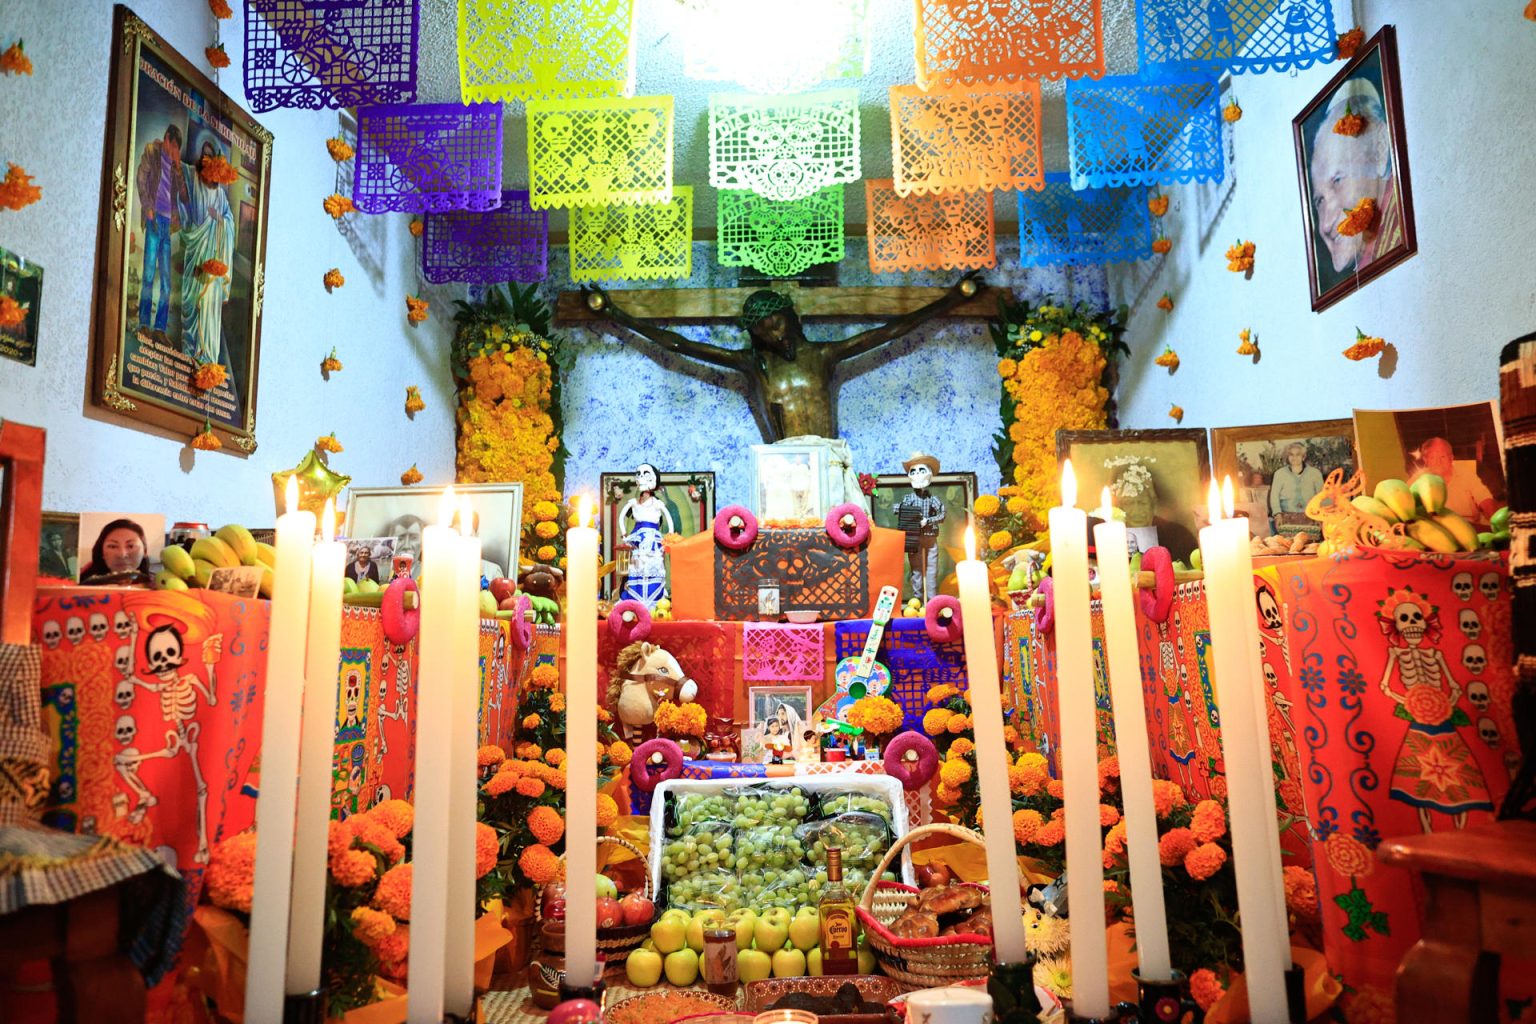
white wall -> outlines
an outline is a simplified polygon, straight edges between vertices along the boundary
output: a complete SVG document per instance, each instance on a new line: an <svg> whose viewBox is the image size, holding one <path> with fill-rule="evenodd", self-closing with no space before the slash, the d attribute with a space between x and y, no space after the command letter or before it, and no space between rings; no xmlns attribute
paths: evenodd
<svg viewBox="0 0 1536 1024"><path fill-rule="evenodd" d="M1353 408L1403 408L1485 400L1497 394L1497 355L1503 343L1536 327L1536 276L1532 270L1536 208L1531 189L1536 173L1530 70L1536 57L1536 25L1521 18L1521 5L1499 0L1458 0L1454 3L1363 1L1358 16L1369 37L1383 22L1396 23L1403 105L1418 242L1418 254L1318 315L1311 312L1291 121L1341 67L1337 62L1301 72L1233 76L1232 88L1245 114L1236 126L1236 184L1230 203L1214 225L1202 225L1191 186L1175 187L1167 227L1175 248L1157 263L1111 273L1125 299L1136 303L1129 332L1134 355L1122 380L1122 422L1136 428L1171 426L1169 404L1183 406L1186 426L1218 426L1348 417ZM1339 354L1353 341L1356 326L1397 346L1396 372L1384 379L1377 361L1349 362ZM1251 281L1225 270L1224 250L1239 236L1256 242L1256 267ZM1255 330L1263 356L1257 366L1235 354L1240 329ZM1174 376L1151 363L1167 342L1178 352L1182 364ZM1347 2L1335 5L1341 29L1355 23ZM1165 289L1176 308L1168 315L1153 306Z"/></svg>
<svg viewBox="0 0 1536 1024"><path fill-rule="evenodd" d="M362 485L398 484L398 475L416 460L428 483L448 481L453 461L452 395L446 360L451 311L435 302L430 321L413 330L405 322L403 294L418 291L404 215L390 215L375 239L383 258L375 284L320 205L334 187L335 168L322 142L336 132L336 112L279 110L256 116L274 135L255 454L248 458L189 450L185 438L157 436L102 420L86 399L112 14L110 0L11 0L0 20L0 47L21 36L36 69L33 77L0 77L0 159L22 164L43 189L41 201L19 212L0 211L0 245L42 265L45 271L37 367L0 359L0 417L47 427L49 455L45 473L45 508L67 511L104 510L159 512L168 517L266 525L274 519L270 473L294 465L318 436L335 430L346 451L330 457L332 467ZM135 12L208 75L204 52L216 28L203 0L133 0ZM244 107L240 76L243 4L236 3L237 18L217 24L233 65L219 74L220 87ZM410 421L403 412L405 384L419 384L428 408ZM318 365L334 343L346 369L323 382ZM327 296L320 278L333 265L347 277L347 286Z"/></svg>

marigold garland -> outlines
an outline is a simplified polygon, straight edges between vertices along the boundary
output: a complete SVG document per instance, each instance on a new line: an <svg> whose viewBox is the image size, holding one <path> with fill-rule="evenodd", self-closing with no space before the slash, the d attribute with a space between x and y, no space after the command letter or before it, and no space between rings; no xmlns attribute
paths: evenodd
<svg viewBox="0 0 1536 1024"><path fill-rule="evenodd" d="M33 64L24 52L23 41L19 39L0 55L0 71L8 75L13 74L24 74L29 76L33 74Z"/></svg>
<svg viewBox="0 0 1536 1024"><path fill-rule="evenodd" d="M1148 201L1149 210L1152 216L1160 218L1167 214L1169 207L1169 197L1165 194L1158 194L1160 195L1149 196Z"/></svg>
<svg viewBox="0 0 1536 1024"><path fill-rule="evenodd" d="M336 163L341 163L353 158L354 154L353 147L340 137L327 138L325 145L330 156Z"/></svg>
<svg viewBox="0 0 1536 1024"><path fill-rule="evenodd" d="M355 207L351 198L343 196L338 193L334 193L324 198L322 206L325 212L334 219L338 220L342 217L354 211Z"/></svg>
<svg viewBox="0 0 1536 1024"><path fill-rule="evenodd" d="M1168 416L1176 423L1181 423L1184 416L1184 412L1183 407L1177 404L1170 405Z"/></svg>
<svg viewBox="0 0 1536 1024"><path fill-rule="evenodd" d="M1376 218L1377 208L1375 198L1365 197L1353 208L1348 210L1336 229L1338 234L1345 236L1355 236L1369 230Z"/></svg>
<svg viewBox="0 0 1536 1024"><path fill-rule="evenodd" d="M195 450L214 451L222 448L222 443L214 433L210 421L205 419L203 430L193 437L189 445Z"/></svg>
<svg viewBox="0 0 1536 1024"><path fill-rule="evenodd" d="M0 182L0 209L19 210L38 201L41 197L41 188L32 184L34 177L26 173L22 167L13 163L8 163L8 169L4 180Z"/></svg>
<svg viewBox="0 0 1536 1024"><path fill-rule="evenodd" d="M401 486L410 486L420 482L423 478L422 474L413 462L410 468L400 475Z"/></svg>
<svg viewBox="0 0 1536 1024"><path fill-rule="evenodd" d="M1365 38L1363 28L1356 26L1338 36L1336 40L1336 50L1338 59L1347 60L1354 58Z"/></svg>
<svg viewBox="0 0 1536 1024"><path fill-rule="evenodd" d="M321 451L332 453L338 453L344 451L343 447L332 431L332 433L316 439L315 448Z"/></svg>
<svg viewBox="0 0 1536 1024"><path fill-rule="evenodd" d="M417 297L408 295L404 298L407 309L406 320L413 324L424 322L428 317L429 301Z"/></svg>
<svg viewBox="0 0 1536 1024"><path fill-rule="evenodd" d="M226 185L234 183L238 178L238 173L223 156L204 156L199 160L198 169L198 176L203 183L208 186Z"/></svg>
<svg viewBox="0 0 1536 1024"><path fill-rule="evenodd" d="M221 20L225 20L233 17L233 10L226 0L208 0L208 4L210 11L214 17Z"/></svg>
<svg viewBox="0 0 1536 1024"><path fill-rule="evenodd" d="M1234 98L1229 101L1222 111L1223 120L1228 123L1234 123L1240 120L1243 115L1242 109Z"/></svg>
<svg viewBox="0 0 1536 1024"><path fill-rule="evenodd" d="M1259 350L1256 342L1253 338L1250 329L1244 328L1239 332L1240 344L1236 351L1238 355L1249 356L1257 354Z"/></svg>
<svg viewBox="0 0 1536 1024"><path fill-rule="evenodd" d="M218 44L205 48L205 55L211 67L218 69L229 67L231 62L223 43Z"/></svg>
<svg viewBox="0 0 1536 1024"><path fill-rule="evenodd" d="M1239 240L1224 253L1227 260L1227 268L1230 272L1241 273L1253 270L1256 247L1253 242L1245 240Z"/></svg>
<svg viewBox="0 0 1536 1024"><path fill-rule="evenodd" d="M1174 309L1174 304L1168 292L1164 292L1162 296L1157 300L1156 305L1157 308L1166 312L1170 312Z"/></svg>
<svg viewBox="0 0 1536 1024"><path fill-rule="evenodd" d="M1342 352L1345 357L1353 361L1362 361L1376 356L1382 353L1386 346L1386 342L1380 337L1367 336L1357 327L1356 341Z"/></svg>
<svg viewBox="0 0 1536 1024"><path fill-rule="evenodd" d="M1159 235L1151 244L1151 248L1153 252L1160 255L1165 254L1171 251L1172 245L1171 239L1163 235Z"/></svg>
<svg viewBox="0 0 1536 1024"><path fill-rule="evenodd" d="M333 267L325 272L322 279L322 283L328 293L344 286L346 280L339 269Z"/></svg>
<svg viewBox="0 0 1536 1024"><path fill-rule="evenodd" d="M407 415L412 415L425 409L426 405L419 393L419 386L407 386L404 408Z"/></svg>
<svg viewBox="0 0 1536 1024"><path fill-rule="evenodd" d="M1171 376L1177 370L1180 364L1180 360L1176 352L1166 345L1164 351L1154 359L1155 365L1167 368Z"/></svg>
<svg viewBox="0 0 1536 1024"><path fill-rule="evenodd" d="M0 328L16 328L22 326L26 318L28 307L21 304L12 296L0 293Z"/></svg>
<svg viewBox="0 0 1536 1024"><path fill-rule="evenodd" d="M193 386L198 390L203 391L212 390L225 382L227 374L224 366L219 363L202 363L196 369L193 376Z"/></svg>

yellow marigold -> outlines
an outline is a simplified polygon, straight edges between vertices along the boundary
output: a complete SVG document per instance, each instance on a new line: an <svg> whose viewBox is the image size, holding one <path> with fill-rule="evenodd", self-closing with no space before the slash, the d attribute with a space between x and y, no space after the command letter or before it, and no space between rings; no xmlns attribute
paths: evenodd
<svg viewBox="0 0 1536 1024"><path fill-rule="evenodd" d="M1256 247L1253 242L1240 240L1225 252L1225 257L1228 261L1227 269L1232 272L1244 272L1251 271L1254 267Z"/></svg>
<svg viewBox="0 0 1536 1024"><path fill-rule="evenodd" d="M1318 898L1315 876L1310 869L1292 865L1287 865L1283 869L1286 903L1288 910L1300 919L1311 920L1318 916Z"/></svg>
<svg viewBox="0 0 1536 1024"><path fill-rule="evenodd" d="M564 750L560 748L551 748L545 752L545 759L550 766L557 767L561 765L566 759L566 754Z"/></svg>
<svg viewBox="0 0 1536 1024"><path fill-rule="evenodd" d="M401 474L400 479L402 486L410 486L420 482L424 478L414 462L409 469Z"/></svg>
<svg viewBox="0 0 1536 1024"><path fill-rule="evenodd" d="M1175 808L1183 806L1185 802L1183 791L1178 784L1166 780L1154 779L1152 783L1155 811L1158 818L1167 818Z"/></svg>
<svg viewBox="0 0 1536 1024"><path fill-rule="evenodd" d="M212 390L225 382L227 376L225 367L220 363L213 362L200 364L194 373L193 382L195 388L199 390Z"/></svg>
<svg viewBox="0 0 1536 1024"><path fill-rule="evenodd" d="M412 324L423 322L428 318L429 301L408 295L405 299L407 310L406 319Z"/></svg>
<svg viewBox="0 0 1536 1024"><path fill-rule="evenodd" d="M532 509L535 520L541 522L555 521L559 516L559 507L554 502L546 501L535 502Z"/></svg>
<svg viewBox="0 0 1536 1024"><path fill-rule="evenodd" d="M256 848L256 836L254 831L246 831L226 838L215 845L204 876L205 890L211 902L220 907L249 912L251 904Z"/></svg>
<svg viewBox="0 0 1536 1024"><path fill-rule="evenodd" d="M409 802L397 798L384 801L375 806L368 814L386 828L399 840L410 833L414 825L414 808ZM482 750L500 748L481 748Z"/></svg>
<svg viewBox="0 0 1536 1024"><path fill-rule="evenodd" d="M962 715L954 715L948 721L946 727L947 731L952 734L960 734L971 728L971 720L968 716Z"/></svg>
<svg viewBox="0 0 1536 1024"><path fill-rule="evenodd" d="M499 745L489 744L480 747L477 752L477 766L481 768L498 767L507 760L505 752Z"/></svg>
<svg viewBox="0 0 1536 1024"><path fill-rule="evenodd" d="M477 879L482 878L495 867L499 857L499 841L494 828L478 820L475 824L475 871Z"/></svg>
<svg viewBox="0 0 1536 1024"><path fill-rule="evenodd" d="M333 453L338 453L344 450L340 443L334 433L317 438L315 442L315 447L320 450Z"/></svg>
<svg viewBox="0 0 1536 1024"><path fill-rule="evenodd" d="M1063 842L1065 834L1063 822L1059 819L1054 819L1039 826L1034 835L1033 842L1038 845L1048 847L1055 846Z"/></svg>
<svg viewBox="0 0 1536 1024"><path fill-rule="evenodd" d="M1044 819L1038 811L1031 809L1021 809L1015 811L1012 816L1014 836L1017 843L1023 845L1027 845L1034 841L1036 835L1044 823Z"/></svg>
<svg viewBox="0 0 1536 1024"><path fill-rule="evenodd" d="M1237 350L1237 354L1247 356L1251 356L1257 354L1258 348L1256 341L1252 337L1251 329L1245 328L1239 332L1240 344Z"/></svg>
<svg viewBox="0 0 1536 1024"><path fill-rule="evenodd" d="M931 704L939 704L959 694L960 689L952 684L938 684L929 688L924 697L925 702Z"/></svg>
<svg viewBox="0 0 1536 1024"><path fill-rule="evenodd" d="M1013 543L1013 537L1010 531L1006 530L999 530L992 533L988 539L988 548L996 553L1008 549Z"/></svg>
<svg viewBox="0 0 1536 1024"><path fill-rule="evenodd" d="M1005 379L1009 379L1015 376L1018 371L1018 364L1016 360L1006 357L997 362L997 372L1000 378Z"/></svg>
<svg viewBox="0 0 1536 1024"><path fill-rule="evenodd" d="M190 445L193 449L209 451L222 449L222 443L214 433L210 422L205 420L204 429L191 440Z"/></svg>
<svg viewBox="0 0 1536 1024"><path fill-rule="evenodd" d="M1184 860L1185 869L1194 880L1202 881L1215 875L1227 861L1227 855L1224 849L1214 843L1204 843L1188 853Z"/></svg>
<svg viewBox="0 0 1536 1024"><path fill-rule="evenodd" d="M408 862L395 865L385 872L380 878L371 901L372 906L389 914L398 921L409 921L411 910L412 880L413 865Z"/></svg>
<svg viewBox="0 0 1536 1024"><path fill-rule="evenodd" d="M523 873L535 884L542 885L564 877L564 865L547 846L540 844L532 844L525 848L519 857L518 864Z"/></svg>
<svg viewBox="0 0 1536 1024"><path fill-rule="evenodd" d="M0 54L0 71L8 75L13 74L21 74L32 75L34 70L32 63L25 53L22 40L18 40Z"/></svg>
<svg viewBox="0 0 1536 1024"><path fill-rule="evenodd" d="M342 371L343 365L338 356L335 348L333 347L328 356L322 360L321 367L322 371L327 374Z"/></svg>
<svg viewBox="0 0 1536 1024"><path fill-rule="evenodd" d="M327 150L333 161L340 163L352 159L354 155L353 147L340 137L327 138L325 144Z"/></svg>
<svg viewBox="0 0 1536 1024"><path fill-rule="evenodd" d="M549 697L549 705L551 713L561 713L565 711L566 705L565 694L558 692L554 692Z"/></svg>
<svg viewBox="0 0 1536 1024"><path fill-rule="evenodd" d="M520 795L535 799L543 795L546 787L542 780L530 777L525 777L517 781L516 788Z"/></svg>
<svg viewBox="0 0 1536 1024"><path fill-rule="evenodd" d="M338 220L347 214L353 212L355 208L351 198L334 193L323 200L324 211L334 219Z"/></svg>
<svg viewBox="0 0 1536 1024"><path fill-rule="evenodd" d="M551 521L543 521L535 524L534 532L537 537L544 540L550 540L558 536L560 529L558 523Z"/></svg>
<svg viewBox="0 0 1536 1024"><path fill-rule="evenodd" d="M888 698L874 693L859 699L849 708L846 719L849 724L863 729L868 732L878 735L884 735L895 732L902 725L903 715L900 707Z"/></svg>
<svg viewBox="0 0 1536 1024"><path fill-rule="evenodd" d="M970 739L962 736L957 738L952 742L947 754L948 759L957 760L963 758L968 754L974 750L974 745Z"/></svg>
<svg viewBox="0 0 1536 1024"><path fill-rule="evenodd" d="M535 553L536 559L543 563L547 563L551 562L558 557L558 552L556 548L550 545L543 545L538 547Z"/></svg>
<svg viewBox="0 0 1536 1024"><path fill-rule="evenodd" d="M978 497L974 503L974 511L977 516L988 517L996 515L1000 507L1000 502L996 495L985 494Z"/></svg>
<svg viewBox="0 0 1536 1024"><path fill-rule="evenodd" d="M419 393L419 386L407 386L404 407L407 416L426 409L425 403Z"/></svg>
<svg viewBox="0 0 1536 1024"><path fill-rule="evenodd" d="M1223 109L1222 112L1223 119L1229 123L1234 123L1240 120L1243 114L1242 109L1233 98Z"/></svg>
<svg viewBox="0 0 1536 1024"><path fill-rule="evenodd" d="M354 888L369 884L376 876L377 861L374 856L366 851L353 849L344 851L339 857L331 859L329 863L330 874L337 884L343 887Z"/></svg>
<svg viewBox="0 0 1536 1024"><path fill-rule="evenodd" d="M609 746L607 751L609 759L616 764L625 765L631 761L633 752L629 744L621 740L617 740Z"/></svg>
<svg viewBox="0 0 1536 1024"><path fill-rule="evenodd" d="M559 673L555 665L546 663L538 665L531 672L529 682L532 687L540 689L553 689L559 684Z"/></svg>
<svg viewBox="0 0 1536 1024"><path fill-rule="evenodd" d="M609 795L605 793L599 793L597 797L597 814L596 823L599 828L608 828L617 821L619 814L617 802Z"/></svg>
<svg viewBox="0 0 1536 1024"><path fill-rule="evenodd" d="M942 782L952 788L958 789L973 778L973 770L968 762L964 760L945 760L942 765L939 774Z"/></svg>
<svg viewBox="0 0 1536 1024"><path fill-rule="evenodd" d="M959 795L941 782L937 784L935 791L935 799L942 806L949 806L959 801Z"/></svg>
<svg viewBox="0 0 1536 1024"><path fill-rule="evenodd" d="M1194 809L1190 827L1196 839L1202 843L1209 843L1226 834L1227 828L1224 811L1219 803L1213 800L1201 800Z"/></svg>
<svg viewBox="0 0 1536 1024"><path fill-rule="evenodd" d="M397 927L396 922L389 914L369 907L360 906L353 909L350 916L352 935L366 946L373 947L394 933Z"/></svg>
<svg viewBox="0 0 1536 1024"><path fill-rule="evenodd" d="M228 67L231 62L223 43L205 48L205 56L212 68L221 69Z"/></svg>
<svg viewBox="0 0 1536 1024"><path fill-rule="evenodd" d="M1191 973L1189 983L1191 996L1203 1012L1208 1011L1225 995L1226 991L1214 972L1208 968L1201 968Z"/></svg>

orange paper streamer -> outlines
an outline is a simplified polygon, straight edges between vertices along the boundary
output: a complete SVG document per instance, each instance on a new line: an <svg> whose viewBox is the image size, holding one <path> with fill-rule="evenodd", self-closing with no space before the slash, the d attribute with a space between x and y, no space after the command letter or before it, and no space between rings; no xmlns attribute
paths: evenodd
<svg viewBox="0 0 1536 1024"><path fill-rule="evenodd" d="M1002 0L998 2L961 4L948 0L917 0L915 29L917 81L925 89L944 85L1045 78L1101 76L1105 71L1100 0Z"/></svg>
<svg viewBox="0 0 1536 1024"><path fill-rule="evenodd" d="M898 194L1005 189L1043 189L1044 177L1041 154L1041 92L1038 80L1019 83L936 88L926 92L915 86L893 86L890 90L894 176L893 189Z"/></svg>
<svg viewBox="0 0 1536 1024"><path fill-rule="evenodd" d="M995 267L996 261L992 192L951 192L935 196L914 194L902 198L894 191L892 179L866 180L869 261L872 272L885 272L919 269L971 269Z"/></svg>

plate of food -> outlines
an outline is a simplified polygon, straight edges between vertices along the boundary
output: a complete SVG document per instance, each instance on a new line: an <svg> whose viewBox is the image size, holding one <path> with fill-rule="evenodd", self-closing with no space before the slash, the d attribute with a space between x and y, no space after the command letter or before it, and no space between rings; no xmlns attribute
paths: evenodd
<svg viewBox="0 0 1536 1024"><path fill-rule="evenodd" d="M734 1012L737 1008L735 999L702 991L668 991L648 993L623 999L603 1012L603 1024L655 1024L717 1012Z"/></svg>

